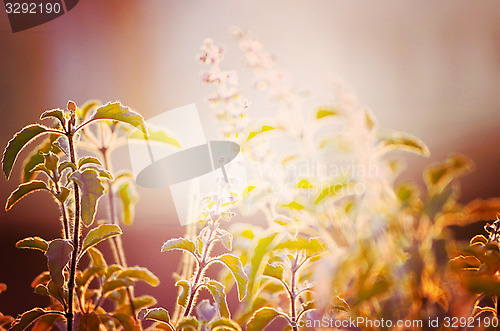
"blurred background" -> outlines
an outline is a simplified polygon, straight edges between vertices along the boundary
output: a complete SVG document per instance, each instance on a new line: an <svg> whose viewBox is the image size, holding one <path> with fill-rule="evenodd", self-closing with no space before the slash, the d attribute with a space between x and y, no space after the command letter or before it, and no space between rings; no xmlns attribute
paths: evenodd
<svg viewBox="0 0 500 331"><path fill-rule="evenodd" d="M451 0L435 1L352 0L346 1L234 0L200 1L188 0L111 1L83 0L72 10L58 19L25 31L12 33L5 12L0 13L0 143L2 150L14 133L27 124L36 122L44 110L64 107L69 99L81 104L91 98L105 102L117 100L143 114L146 119L176 107L195 102L204 123L207 139L220 137L205 97L214 91L201 83L199 71L204 69L195 59L203 40L209 36L218 45L225 45L227 50L223 68L239 70L240 88L252 103L248 111L251 117L257 118L265 112L266 97L253 91L253 78L242 64L243 58L228 31L233 25L251 31L290 73L297 88L310 93L304 108L332 104L331 83L340 78L349 84L357 94L359 103L371 109L382 128L407 132L421 138L429 147L432 156L427 159L406 155L407 168L400 178L421 181L422 169L433 162L442 161L452 152L463 153L475 162L475 171L462 179L462 201L499 196L500 190L500 2ZM7 284L8 290L0 295L0 312L15 315L38 304L44 304L46 299L34 294L29 284L35 276L45 269L45 259L40 252L17 250L14 246L19 239L35 235L48 239L59 236L58 208L48 195L38 194L28 197L7 212L0 210L0 282ZM170 309L175 303L171 273L175 271L180 253L160 254L160 246L169 238L182 235L184 230L174 218L172 201L168 193L139 188L141 198L137 206L135 223L124 230L123 238L130 265L146 266L161 279L161 285L155 289L140 285L137 294L153 294L162 306ZM0 179L0 201L2 205L18 184L20 164L16 166L11 180ZM126 149L114 157L115 168L128 168Z"/></svg>

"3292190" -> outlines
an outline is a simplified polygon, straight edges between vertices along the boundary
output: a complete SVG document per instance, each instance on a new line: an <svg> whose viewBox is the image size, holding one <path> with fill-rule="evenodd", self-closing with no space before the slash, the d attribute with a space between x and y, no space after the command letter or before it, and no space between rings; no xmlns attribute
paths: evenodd
<svg viewBox="0 0 500 331"><path fill-rule="evenodd" d="M61 4L57 2L53 3L48 2L46 3L23 3L16 2L12 3L5 3L6 9L6 14L40 14L44 13L48 14L55 13L57 14L62 12Z"/></svg>

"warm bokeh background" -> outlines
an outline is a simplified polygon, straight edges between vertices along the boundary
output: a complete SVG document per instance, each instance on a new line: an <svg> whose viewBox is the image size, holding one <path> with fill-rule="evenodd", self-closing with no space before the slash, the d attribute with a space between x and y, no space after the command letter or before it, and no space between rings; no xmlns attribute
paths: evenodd
<svg viewBox="0 0 500 331"><path fill-rule="evenodd" d="M241 67L242 58L227 29L236 25L253 32L290 72L298 88L312 93L307 107L332 102L330 83L339 77L348 82L356 92L360 103L371 108L383 128L405 131L416 135L428 144L432 154L429 160L407 156L408 169L402 177L420 180L422 169L430 162L443 160L450 152L460 152L472 158L476 164L475 172L462 179L462 201L496 196L500 194L500 34L500 1L446 0L442 1L344 0L307 1L231 0L204 1L184 0L112 1L82 0L73 10L54 21L29 30L12 34L5 12L0 13L0 148L4 148L11 136L24 125L38 120L39 113L47 109L65 106L69 98L80 104L89 99L99 99L105 102L117 100L137 110L148 118L172 108L195 102L205 121L207 137L213 137L217 134L210 124L212 115L204 97L212 91L199 81L200 66L195 57L203 40L207 37L227 46L225 69L241 69L241 89L252 100L251 116L258 117L264 97L253 92L251 76ZM58 210L47 194L36 194L24 200L7 213L0 209L0 281L8 284L8 291L0 295L0 312L13 315L44 302L29 286L31 279L44 269L45 258L38 252L16 250L14 244L18 239L35 235L50 239L59 235ZM155 294L161 306L171 308L174 303L171 274L181 253L160 254L161 244L170 237L181 235L183 230L171 218L172 205L168 194L139 188L141 196L134 226L124 229L124 239L130 264L146 266L160 277L162 283L157 290L140 285L138 292ZM10 182L0 179L0 205L15 187L20 173L18 166ZM127 167L127 157L114 158L120 167Z"/></svg>

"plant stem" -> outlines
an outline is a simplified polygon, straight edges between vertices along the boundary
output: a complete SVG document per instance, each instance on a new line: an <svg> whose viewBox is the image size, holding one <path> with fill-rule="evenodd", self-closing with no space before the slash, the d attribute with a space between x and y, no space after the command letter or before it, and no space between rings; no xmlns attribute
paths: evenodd
<svg viewBox="0 0 500 331"><path fill-rule="evenodd" d="M110 243L116 263L123 267L127 267L123 245L120 236L115 236L117 237L110 238ZM110 217L112 224L118 225L115 211L114 196L113 189L111 181L108 181L108 193L109 207ZM135 321L137 321L136 312L135 306L133 301L134 297L132 287L127 287L126 290L129 303L132 315ZM109 158L108 148L104 146L100 149L104 163L104 167L110 172L112 172L111 165ZM101 133L101 140L103 137L103 133Z"/></svg>
<svg viewBox="0 0 500 331"><path fill-rule="evenodd" d="M297 324L298 324L295 304L296 306L296 301L297 295L295 291L296 283L296 273L298 269L297 263L298 257L297 255L294 260L293 264L291 268L291 284L290 288L291 310L291 316L293 323L292 327L294 331L298 331L298 327Z"/></svg>
<svg viewBox="0 0 500 331"><path fill-rule="evenodd" d="M77 259L78 252L80 248L79 236L80 234L80 195L79 188L76 182L74 182L74 189L75 211L75 222L73 236L73 248L74 246L70 267L70 273L68 283L68 310L66 314L67 322L67 330L72 331L73 319L73 295L75 283L75 278ZM67 135L69 143L70 153L71 162L76 164L76 158L74 146L73 135L72 133L68 133Z"/></svg>
<svg viewBox="0 0 500 331"><path fill-rule="evenodd" d="M184 317L187 317L191 313L192 307L194 303L194 299L196 295L196 293L199 288L199 281L203 274L206 266L206 262L207 256L210 250L210 246L212 245L212 238L214 230L210 229L210 234L203 252L202 257L198 266L198 268L192 288L189 299L186 309L184 313Z"/></svg>

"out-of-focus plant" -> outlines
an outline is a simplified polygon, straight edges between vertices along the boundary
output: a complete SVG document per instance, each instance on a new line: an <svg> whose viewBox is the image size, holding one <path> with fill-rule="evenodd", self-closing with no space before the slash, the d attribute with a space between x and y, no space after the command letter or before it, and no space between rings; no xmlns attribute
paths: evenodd
<svg viewBox="0 0 500 331"><path fill-rule="evenodd" d="M5 315L0 312L0 331L4 331L7 330L3 327L10 324L14 319L13 317L6 315ZM0 293L4 292L7 288L7 287L4 283L0 283Z"/></svg>
<svg viewBox="0 0 500 331"><path fill-rule="evenodd" d="M158 285L158 279L147 269L120 264L108 266L100 252L94 246L102 241L122 235L119 225L104 222L88 231L85 237L82 236L82 223L88 228L94 223L98 202L105 192L104 184L108 183L109 194L112 194L113 175L98 158L90 156L77 157L76 147L82 134L91 139L86 128L94 122L122 122L134 126L147 135L148 131L142 116L117 102L104 105L93 110L89 103L80 109L70 100L65 111L56 108L42 113L41 119L53 118L57 123L52 127L36 124L26 126L10 140L3 155L2 168L8 179L18 155L32 140L43 135L48 136L24 161L23 183L7 198L6 210L11 208L21 199L34 191L48 191L61 209L62 237L49 241L36 237L25 238L19 241L15 246L43 251L47 258L48 270L37 277L32 284L36 293L51 296L51 305L46 308L35 308L21 315L13 321L10 330L24 330L35 322L33 329L38 330L49 328L54 324L71 330L75 328L81 330L112 329L122 327L127 330L140 330L140 325L135 322L134 306L145 307L156 302L152 297L128 298L123 289L130 287L136 280L143 280L154 286ZM114 299L116 303L114 311L107 312L101 307L106 298ZM91 263L82 271L77 270L77 266L85 255L91 256ZM95 278L97 283L97 289L90 285ZM117 125L110 123L108 127L113 128Z"/></svg>

